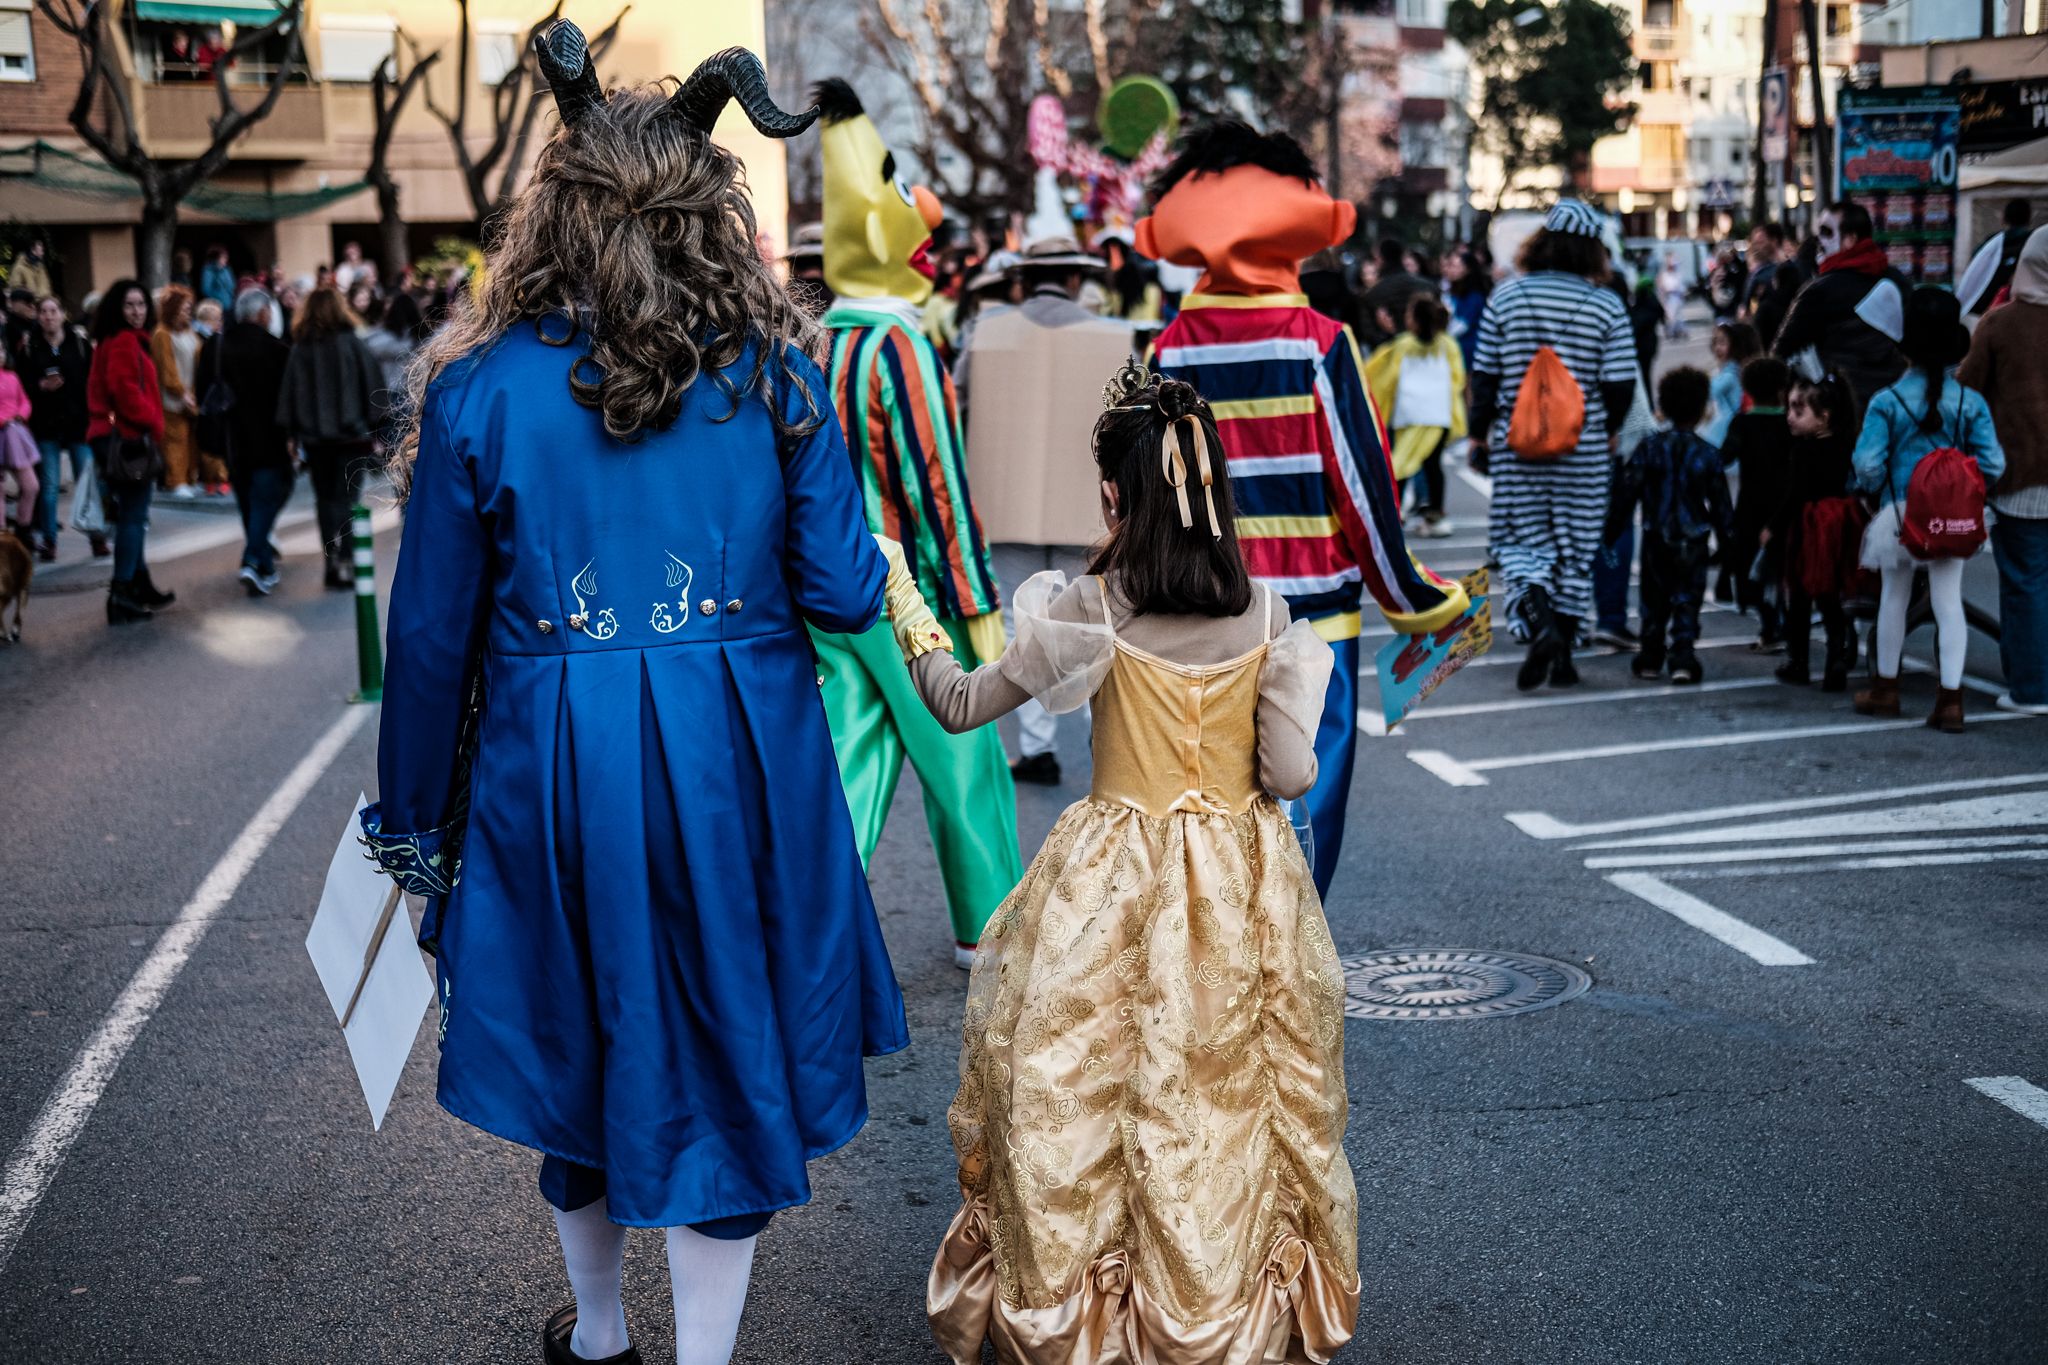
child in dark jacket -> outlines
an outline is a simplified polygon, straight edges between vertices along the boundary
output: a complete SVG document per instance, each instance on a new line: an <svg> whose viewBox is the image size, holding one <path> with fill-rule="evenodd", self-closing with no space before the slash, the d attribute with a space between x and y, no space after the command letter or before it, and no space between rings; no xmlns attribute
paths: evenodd
<svg viewBox="0 0 2048 1365"><path fill-rule="evenodd" d="M1779 603L1779 546L1771 546L1767 528L1787 499L1790 476L1790 441L1784 407L1791 376L1786 363L1770 356L1750 360L1740 371L1741 388L1750 405L1731 419L1721 450L1724 467L1736 466L1740 474L1726 564L1734 577L1738 607L1758 612L1760 638L1750 647L1757 652L1772 652L1781 646L1783 620Z"/></svg>
<svg viewBox="0 0 2048 1365"><path fill-rule="evenodd" d="M1845 380L1830 375L1816 382L1801 381L1793 385L1786 405L1791 458L1785 496L1764 534L1775 548L1786 580L1785 625L1786 659L1775 672L1780 681L1799 686L1810 684L1811 617L1818 608L1826 632L1827 648L1822 685L1823 691L1844 692L1858 652L1855 637L1843 605L1843 590L1855 576L1865 517L1857 500L1848 494L1852 452L1860 424L1853 394Z"/></svg>
<svg viewBox="0 0 2048 1365"><path fill-rule="evenodd" d="M1679 367L1666 374L1657 385L1658 407L1671 427L1648 436L1616 471L1606 530L1609 542L1631 521L1638 505L1643 509L1641 647L1631 666L1637 678L1654 679L1664 671L1667 629L1672 682L1696 685L1703 673L1694 648L1711 557L1710 536L1727 545L1733 519L1719 451L1695 433L1709 403L1710 379L1694 367Z"/></svg>

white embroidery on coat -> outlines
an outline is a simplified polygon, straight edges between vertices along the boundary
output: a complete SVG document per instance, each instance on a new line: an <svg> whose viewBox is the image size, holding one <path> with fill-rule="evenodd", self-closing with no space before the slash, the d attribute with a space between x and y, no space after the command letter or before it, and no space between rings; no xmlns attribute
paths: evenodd
<svg viewBox="0 0 2048 1365"><path fill-rule="evenodd" d="M572 591L578 603L578 611L570 619L571 626L584 631L591 639L603 641L617 634L618 626L615 613L608 608L600 609L594 617L590 615L586 596L595 596L598 590L593 568L594 560L587 563L572 582Z"/></svg>
<svg viewBox="0 0 2048 1365"><path fill-rule="evenodd" d="M679 607L681 615L676 615L666 601L653 604L650 626L657 632L666 635L681 629L690 617L689 596L694 577L693 568L671 553L665 552L670 563L666 567L667 587L673 590L680 587Z"/></svg>

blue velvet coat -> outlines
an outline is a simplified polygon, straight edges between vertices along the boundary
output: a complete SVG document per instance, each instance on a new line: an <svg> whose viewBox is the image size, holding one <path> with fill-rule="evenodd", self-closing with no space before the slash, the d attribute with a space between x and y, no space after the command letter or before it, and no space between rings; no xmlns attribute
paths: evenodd
<svg viewBox="0 0 2048 1365"><path fill-rule="evenodd" d="M674 426L629 445L607 438L599 414L572 401L567 368L587 348L550 346L525 324L485 352L449 368L429 390L390 610L379 766L381 800L365 821L380 860L454 882L424 938L438 937L442 1105L485 1131L605 1172L611 1218L627 1225L673 1226L793 1206L809 1198L805 1162L850 1140L867 1117L861 1057L907 1046L907 1023L852 835L805 628L859 633L882 608L886 567L869 534L825 378L800 354L791 357L826 420L806 437L779 436L759 395L722 422L731 401L706 379L689 388ZM474 764L464 783L460 757L470 678L480 678ZM469 802L458 871L440 830L466 788ZM794 416L804 401L786 385L777 400Z"/></svg>

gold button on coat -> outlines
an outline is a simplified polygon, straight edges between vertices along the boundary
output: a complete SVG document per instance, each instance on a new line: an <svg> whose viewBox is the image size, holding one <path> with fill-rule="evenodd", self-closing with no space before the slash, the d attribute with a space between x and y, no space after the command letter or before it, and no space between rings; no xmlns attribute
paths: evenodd
<svg viewBox="0 0 2048 1365"><path fill-rule="evenodd" d="M702 600L698 605L699 615L710 616L715 614L717 610L717 605L715 601L707 598Z"/></svg>
<svg viewBox="0 0 2048 1365"><path fill-rule="evenodd" d="M735 599L728 601L725 605L725 611L729 614L735 614L741 611L743 604L740 599Z"/></svg>
<svg viewBox="0 0 2048 1365"><path fill-rule="evenodd" d="M540 633L545 634L551 634L554 628L552 622L545 619L536 621L536 626Z"/></svg>

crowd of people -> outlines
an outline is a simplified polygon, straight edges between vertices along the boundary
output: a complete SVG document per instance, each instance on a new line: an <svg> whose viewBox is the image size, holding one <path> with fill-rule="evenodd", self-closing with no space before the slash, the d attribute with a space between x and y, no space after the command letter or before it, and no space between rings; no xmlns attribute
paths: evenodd
<svg viewBox="0 0 2048 1365"><path fill-rule="evenodd" d="M272 531L302 468L311 482L328 587L347 590L354 581L347 535L351 508L391 447L406 366L461 282L418 283L410 274L387 290L354 242L345 246L340 263L299 279L233 272L224 247L210 249L199 272L179 260L172 282L153 293L132 279L87 296L77 320L50 286L42 242L22 252L10 276L0 397L1 454L16 483L13 526L42 562L53 562L66 529L85 536L93 556L113 559L106 614L112 625L146 620L176 599L152 581L146 550L150 505L159 493L177 500L233 496L242 520L245 546L238 577L250 596L269 596L281 580ZM67 474L72 495L68 516L60 507Z"/></svg>

